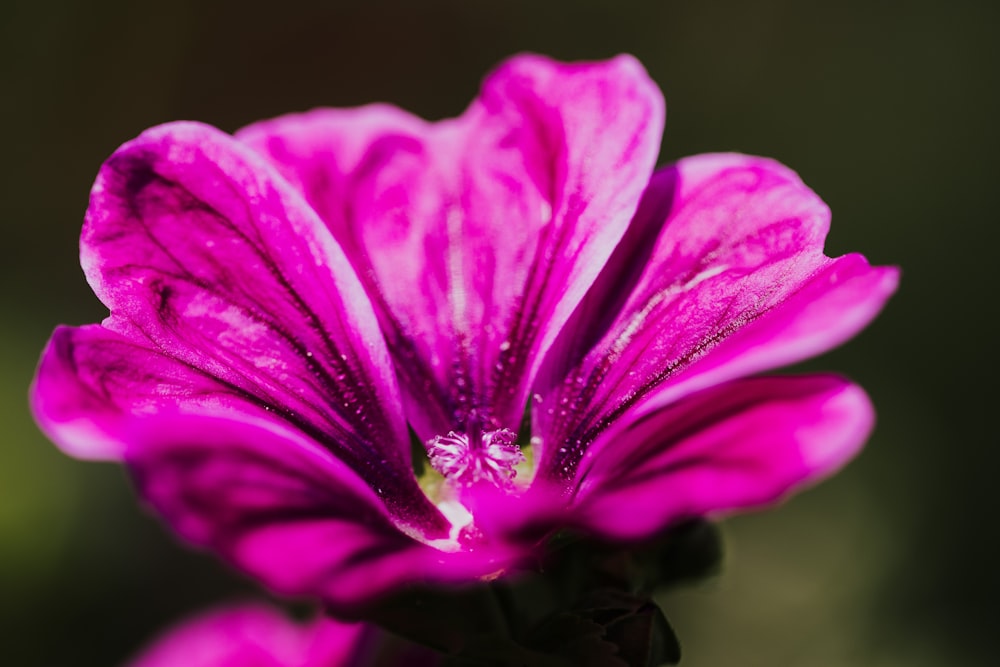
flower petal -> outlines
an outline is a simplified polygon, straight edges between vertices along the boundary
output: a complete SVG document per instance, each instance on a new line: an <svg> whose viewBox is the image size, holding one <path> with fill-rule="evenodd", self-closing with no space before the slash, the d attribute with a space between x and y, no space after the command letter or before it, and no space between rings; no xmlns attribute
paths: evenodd
<svg viewBox="0 0 1000 667"><path fill-rule="evenodd" d="M869 434L874 422L874 411L864 391L844 379L826 375L792 377L763 377L735 381L697 393L637 421L611 439L601 438L581 461L575 505L576 523L608 539L640 539L649 537L681 520L741 510L774 503L794 489L832 474L857 452Z"/></svg>
<svg viewBox="0 0 1000 667"><path fill-rule="evenodd" d="M133 420L126 457L139 492L184 539L217 553L279 594L317 596L338 615L357 619L375 602L404 586L418 582L462 581L482 576L505 566L508 554L501 549L448 553L423 543L404 533L374 489L317 443L278 422L244 418L240 420L190 415L168 415Z"/></svg>
<svg viewBox="0 0 1000 667"><path fill-rule="evenodd" d="M625 57L597 64L561 64L536 56L520 56L504 64L486 80L480 96L460 118L431 125L384 105L348 111L322 110L258 124L241 131L237 136L273 161L302 191L345 247L374 302L400 375L411 423L424 439L478 422L492 428L517 426L523 412L527 388L541 357L606 260L628 224L657 156L663 119L662 96L635 60Z"/></svg>
<svg viewBox="0 0 1000 667"><path fill-rule="evenodd" d="M215 413L229 412L263 414L266 410L248 395L202 371L154 349L142 345L100 325L80 327L57 327L43 353L31 394L33 411L43 430L61 449L77 457L97 459L122 459L126 445L124 439L129 417L133 415L154 415L163 411L194 410Z"/></svg>
<svg viewBox="0 0 1000 667"><path fill-rule="evenodd" d="M32 392L32 406L39 423L48 436L66 452L83 458L120 460L131 443L134 418L181 414L212 415L237 420L285 422L269 408L239 389L157 350L146 347L99 325L57 328L43 354ZM415 483L411 473L400 478L382 474L373 487L394 512L394 517L432 539L448 534L449 524Z"/></svg>
<svg viewBox="0 0 1000 667"><path fill-rule="evenodd" d="M95 184L81 240L82 266L97 295L112 311L104 325L131 341L207 375L321 441L370 482L388 479L417 493L411 469L409 442L393 371L369 301L342 251L301 196L255 153L219 131L198 123L173 123L151 129L119 149L104 165Z"/></svg>
<svg viewBox="0 0 1000 667"><path fill-rule="evenodd" d="M535 423L541 437L540 474L549 478L569 480L588 445L609 428L619 428L698 389L816 355L853 336L875 316L898 284L895 268L871 267L859 254L830 259L821 251L829 223L829 210L792 172L773 161L738 155L705 155L686 159L656 173L625 239L552 348L536 384Z"/></svg>
<svg viewBox="0 0 1000 667"><path fill-rule="evenodd" d="M332 667L348 664L362 646L365 625L344 623L321 617L303 625L294 623L267 605L246 603L217 608L183 621L142 651L141 655L129 663L131 667Z"/></svg>

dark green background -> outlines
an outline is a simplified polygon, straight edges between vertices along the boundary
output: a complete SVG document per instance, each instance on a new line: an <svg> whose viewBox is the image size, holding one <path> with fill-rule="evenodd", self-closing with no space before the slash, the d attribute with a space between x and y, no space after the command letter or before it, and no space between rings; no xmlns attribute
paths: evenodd
<svg viewBox="0 0 1000 667"><path fill-rule="evenodd" d="M687 666L756 665L769 667L995 665L998 593L996 496L998 475L996 313L998 3L853 0L819 3L792 0L696 2L529 1L341 2L12 2L0 9L0 118L3 127L0 364L0 662L6 665L101 666L117 664L166 622L200 606L252 588L208 557L183 550L137 507L124 476L116 466L78 462L63 456L35 430L24 397L39 352L54 324L95 322L104 315L77 267L77 237L90 186L102 159L144 128L171 119L199 119L228 130L287 111L387 100L433 119L460 113L491 66L510 53L530 49L566 59L595 59L626 51L639 57L665 92L669 110L662 161L701 151L736 150L776 157L796 169L835 211L828 252L862 251L875 262L903 266L902 289L876 324L847 346L807 366L847 372L869 390L879 410L879 426L865 453L843 475L773 512L725 522L728 550L725 572L710 583L665 597L665 607L684 641Z"/></svg>

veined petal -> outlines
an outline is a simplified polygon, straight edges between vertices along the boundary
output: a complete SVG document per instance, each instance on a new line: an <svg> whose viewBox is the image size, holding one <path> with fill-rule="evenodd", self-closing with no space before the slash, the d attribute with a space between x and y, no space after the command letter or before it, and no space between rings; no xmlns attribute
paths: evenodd
<svg viewBox="0 0 1000 667"><path fill-rule="evenodd" d="M613 443L602 438L583 458L577 480L574 523L609 539L645 539L683 519L717 515L774 503L794 489L832 474L856 453L870 433L874 420L873 408L862 389L837 376L817 375L794 377L764 377L739 380L705 390L648 415L616 434Z"/></svg>
<svg viewBox="0 0 1000 667"><path fill-rule="evenodd" d="M58 327L42 356L32 393L32 406L41 427L64 451L83 458L122 459L131 441L134 418L181 414L212 415L231 419L288 423L285 418L247 392L158 350L152 349L98 324L82 327ZM377 476L375 484L369 483L392 510L395 518L431 539L446 535L450 526L415 483L412 472L393 478L391 469Z"/></svg>
<svg viewBox="0 0 1000 667"><path fill-rule="evenodd" d="M166 415L132 420L126 457L139 494L186 540L211 550L282 595L319 597L336 614L353 619L365 613L369 605L404 586L415 583L461 581L483 576L504 567L514 555L501 547L470 553L441 551L403 532L377 491L316 442L279 422L186 415Z"/></svg>
<svg viewBox="0 0 1000 667"><path fill-rule="evenodd" d="M255 153L219 130L195 123L173 123L151 129L120 148L103 166L93 190L81 240L81 262L94 291L112 312L104 325L128 340L212 378L225 387L270 410L328 447L371 483L389 479L415 497L419 493L412 474L407 433L394 374L370 302L339 246L299 193ZM134 365L149 355L119 362Z"/></svg>
<svg viewBox="0 0 1000 667"><path fill-rule="evenodd" d="M561 64L533 55L510 60L485 80L480 97L457 119L430 124L385 106L343 111L321 110L253 125L237 136L271 160L290 181L298 185L347 251L373 300L401 379L412 424L425 439L478 421L490 427L511 427L520 421L529 382L545 352L626 229L655 162L664 118L660 93L633 59L626 57L595 64Z"/></svg>
<svg viewBox="0 0 1000 667"><path fill-rule="evenodd" d="M129 663L129 667L336 667L349 664L362 647L365 625L355 623L344 623L321 617L306 624L296 624L268 605L245 603L212 609L182 622L144 649L138 657Z"/></svg>
<svg viewBox="0 0 1000 667"><path fill-rule="evenodd" d="M127 423L133 415L155 415L165 411L190 410L223 414L227 412L265 415L267 410L245 393L196 368L99 325L81 327L57 327L43 353L31 393L33 412L46 434L66 452L81 458L120 460L124 455Z"/></svg>
<svg viewBox="0 0 1000 667"><path fill-rule="evenodd" d="M820 353L853 336L875 316L898 284L895 268L871 267L859 254L830 259L821 252L829 223L829 209L789 170L770 160L738 155L706 155L686 159L655 174L629 232L552 349L536 384L535 423L541 438L539 472L548 478L570 480L584 451L608 428L619 429L693 391Z"/></svg>

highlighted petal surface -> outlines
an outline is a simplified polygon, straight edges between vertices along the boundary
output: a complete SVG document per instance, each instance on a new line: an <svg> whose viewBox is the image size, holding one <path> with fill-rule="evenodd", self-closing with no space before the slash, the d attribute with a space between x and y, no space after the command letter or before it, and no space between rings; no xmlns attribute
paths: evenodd
<svg viewBox="0 0 1000 667"><path fill-rule="evenodd" d="M699 389L819 354L852 336L874 317L897 286L897 271L892 268L870 266L859 254L830 259L821 251L829 223L829 209L788 169L770 160L738 155L708 155L689 158L656 173L629 232L555 344L536 383L535 421L541 439L540 474L552 479L571 480L581 457L601 434L626 428L635 420Z"/></svg>
<svg viewBox="0 0 1000 667"><path fill-rule="evenodd" d="M595 277L629 222L657 157L664 109L660 93L635 61L627 57L592 64L560 64L537 56L523 56L509 61L486 79L480 96L460 118L431 125L387 106L344 111L324 110L269 121L245 129L237 136L267 157L300 188L348 252L377 309L408 403L408 417L423 440L478 421L490 428L515 428L520 421L529 380L554 336Z"/></svg>
<svg viewBox="0 0 1000 667"><path fill-rule="evenodd" d="M91 333L65 336L89 349L75 348L75 353L100 355L100 359L60 358L65 376L87 367L89 372L77 378L82 403L74 408L69 396L53 382L38 381L35 404L42 411L57 404L59 415L39 415L43 422L70 424L83 436L88 419L101 432L113 410L149 414L157 367L168 375L155 404L207 402L200 394L217 389L223 403L234 400L273 412L274 418L292 424L325 445L373 485L377 481L411 509L411 517L437 515L413 480L408 439L394 375L371 305L344 254L309 205L260 157L217 129L193 123L175 123L153 128L120 148L105 164L94 187L81 241L82 264L93 289L112 312L103 325L121 337L114 354ZM172 378L185 373L193 387L170 389ZM103 391L108 410L92 408ZM108 445L94 454L111 456L115 446ZM152 359L155 365L140 372L136 366ZM68 445L75 452L87 446L79 442ZM63 392L59 401L42 394ZM116 364L104 353L120 356ZM64 442L74 437L64 429Z"/></svg>

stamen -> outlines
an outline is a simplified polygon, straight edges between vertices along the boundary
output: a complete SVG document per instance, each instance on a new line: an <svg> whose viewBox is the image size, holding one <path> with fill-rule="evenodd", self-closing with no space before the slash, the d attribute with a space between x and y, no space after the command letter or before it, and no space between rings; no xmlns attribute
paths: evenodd
<svg viewBox="0 0 1000 667"><path fill-rule="evenodd" d="M508 429L482 431L477 446L473 446L467 435L450 432L444 436L436 436L426 444L431 466L455 484L463 486L470 486L480 481L485 480L502 489L511 489L516 475L515 467L526 459L516 442L516 435Z"/></svg>

